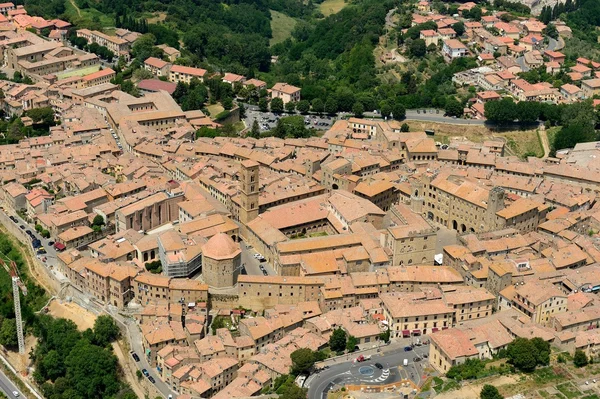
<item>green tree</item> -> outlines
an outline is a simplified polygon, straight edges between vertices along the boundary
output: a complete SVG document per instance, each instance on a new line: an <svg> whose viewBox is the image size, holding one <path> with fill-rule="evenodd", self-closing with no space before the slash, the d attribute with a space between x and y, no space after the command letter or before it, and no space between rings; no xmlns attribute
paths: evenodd
<svg viewBox="0 0 600 399"><path fill-rule="evenodd" d="M248 134L249 136L257 139L260 138L260 131L258 121L255 119L253 122L251 130L249 134Z"/></svg>
<svg viewBox="0 0 600 399"><path fill-rule="evenodd" d="M54 117L54 110L50 107L43 107L41 108L35 108L28 110L25 114L31 118L35 124L39 124L47 126L52 126L55 124Z"/></svg>
<svg viewBox="0 0 600 399"><path fill-rule="evenodd" d="M284 104L282 99L278 97L271 99L270 107L271 111L275 113L279 113L283 112L284 108Z"/></svg>
<svg viewBox="0 0 600 399"><path fill-rule="evenodd" d="M105 225L105 222L103 216L99 215L96 215L93 220L92 225L95 226L101 226Z"/></svg>
<svg viewBox="0 0 600 399"><path fill-rule="evenodd" d="M289 102L285 104L285 108L286 112L290 113L294 113L296 109L296 103L292 101L289 101Z"/></svg>
<svg viewBox="0 0 600 399"><path fill-rule="evenodd" d="M0 344L6 347L11 348L15 348L18 344L16 323L15 319L4 318L0 327Z"/></svg>
<svg viewBox="0 0 600 399"><path fill-rule="evenodd" d="M380 110L382 117L387 118L389 118L392 113L392 107L386 102L381 105Z"/></svg>
<svg viewBox="0 0 600 399"><path fill-rule="evenodd" d="M388 325L388 327L385 332L384 332L379 335L379 339L386 343L387 343L390 341L391 333L389 327Z"/></svg>
<svg viewBox="0 0 600 399"><path fill-rule="evenodd" d="M329 344L332 351L338 352L342 352L346 347L347 334L342 328L338 327L338 328L334 330L330 337Z"/></svg>
<svg viewBox="0 0 600 399"><path fill-rule="evenodd" d="M225 110L231 110L233 107L233 100L230 98L226 98L222 100L222 105Z"/></svg>
<svg viewBox="0 0 600 399"><path fill-rule="evenodd" d="M450 116L454 116L458 117L463 115L464 109L463 105L457 100L453 97L451 97L446 101L445 108L445 112Z"/></svg>
<svg viewBox="0 0 600 399"><path fill-rule="evenodd" d="M317 113L320 114L325 111L325 105L322 99L318 98L314 98L311 103L312 111Z"/></svg>
<svg viewBox="0 0 600 399"><path fill-rule="evenodd" d="M364 113L364 107L362 103L358 102L356 102L353 106L352 110L355 117L360 118L362 118Z"/></svg>
<svg viewBox="0 0 600 399"><path fill-rule="evenodd" d="M427 49L426 42L422 39L416 39L411 42L409 48L409 53L412 57L419 58L425 56Z"/></svg>
<svg viewBox="0 0 600 399"><path fill-rule="evenodd" d="M550 356L551 350L550 343L549 343L541 338L536 337L531 339L531 343L535 346L536 350L536 357L538 365L549 365L550 361Z"/></svg>
<svg viewBox="0 0 600 399"><path fill-rule="evenodd" d="M41 361L41 366L45 371L48 377L52 381L56 381L59 377L64 376L66 370L64 363L59 354L56 350L50 350L43 358Z"/></svg>
<svg viewBox="0 0 600 399"><path fill-rule="evenodd" d="M462 36L465 32L465 26L463 22L461 21L458 22L452 25L452 30L453 28L456 33L457 37L458 37Z"/></svg>
<svg viewBox="0 0 600 399"><path fill-rule="evenodd" d="M486 384L487 385L484 385L481 392L480 393L480 399L503 399L503 397L495 386Z"/></svg>
<svg viewBox="0 0 600 399"><path fill-rule="evenodd" d="M346 348L348 352L354 352L358 343L358 341L355 336L350 335L347 337Z"/></svg>
<svg viewBox="0 0 600 399"><path fill-rule="evenodd" d="M401 126L400 131L403 132L409 132L410 129L408 124L407 123L403 123Z"/></svg>
<svg viewBox="0 0 600 399"><path fill-rule="evenodd" d="M66 376L71 382L75 390L81 395L86 398L106 398L116 394L120 390L120 386L117 374L118 368L118 361L115 355L108 351L100 347L93 345L83 339L77 343L71 350L65 361L67 368Z"/></svg>
<svg viewBox="0 0 600 399"><path fill-rule="evenodd" d="M259 109L262 112L267 112L269 108L268 100L264 97L262 99L261 97L258 103Z"/></svg>
<svg viewBox="0 0 600 399"><path fill-rule="evenodd" d="M223 317L216 317L213 321L211 325L211 330L212 328L213 335L216 335L216 330L221 328L225 328L226 327L225 320Z"/></svg>
<svg viewBox="0 0 600 399"><path fill-rule="evenodd" d="M534 344L530 340L523 338L517 338L507 345L507 353L509 361L512 364L519 370L529 372L534 370L538 363L536 356L537 350Z"/></svg>
<svg viewBox="0 0 600 399"><path fill-rule="evenodd" d="M309 104L308 100L302 100L297 103L296 108L301 114L306 114L309 112L310 108L310 102Z"/></svg>
<svg viewBox="0 0 600 399"><path fill-rule="evenodd" d="M338 109L338 105L336 99L332 97L329 97L326 102L324 108L325 112L328 114L332 115L337 113Z"/></svg>
<svg viewBox="0 0 600 399"><path fill-rule="evenodd" d="M278 120L276 128L272 130L276 137L284 138L288 137L297 138L304 138L309 137L311 133L304 123L304 118L299 115L283 117Z"/></svg>
<svg viewBox="0 0 600 399"><path fill-rule="evenodd" d="M95 320L93 332L94 332L94 340L97 345L101 346L105 346L114 341L119 337L120 331L118 327L115 323L112 317L107 315L101 315Z"/></svg>
<svg viewBox="0 0 600 399"><path fill-rule="evenodd" d="M579 367L583 367L587 365L588 363L588 358L583 350L576 350L573 359L574 365L579 368Z"/></svg>
<svg viewBox="0 0 600 399"><path fill-rule="evenodd" d="M392 108L392 115L395 120L403 120L406 116L406 110L403 104L399 103L396 103Z"/></svg>
<svg viewBox="0 0 600 399"><path fill-rule="evenodd" d="M314 352L310 349L306 348L301 348L291 353L290 357L292 361L291 373L296 376L302 374L308 373L313 366L315 362L315 356Z"/></svg>

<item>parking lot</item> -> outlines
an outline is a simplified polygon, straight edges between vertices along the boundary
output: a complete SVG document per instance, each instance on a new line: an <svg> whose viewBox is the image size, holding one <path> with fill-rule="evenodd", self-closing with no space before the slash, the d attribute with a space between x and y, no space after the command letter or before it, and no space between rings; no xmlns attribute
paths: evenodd
<svg viewBox="0 0 600 399"><path fill-rule="evenodd" d="M293 114L285 113L277 114L270 112L260 112L256 106L246 110L246 116L245 121L246 125L250 130L255 119L258 122L261 133L262 132L271 130L277 126L277 123L280 118L295 115L301 115L297 113ZM306 127L321 130L326 130L330 128L335 121L334 117L323 115L303 115Z"/></svg>

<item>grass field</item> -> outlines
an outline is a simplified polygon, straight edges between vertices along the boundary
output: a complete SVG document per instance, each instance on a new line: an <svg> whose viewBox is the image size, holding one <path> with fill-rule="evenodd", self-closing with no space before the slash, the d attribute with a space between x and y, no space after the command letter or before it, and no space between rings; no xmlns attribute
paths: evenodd
<svg viewBox="0 0 600 399"><path fill-rule="evenodd" d="M83 76L96 72L100 69L100 65L94 65L96 66L92 66L84 68L68 71L60 74L56 74L58 79L63 79L75 76Z"/></svg>
<svg viewBox="0 0 600 399"><path fill-rule="evenodd" d="M66 9L65 12L66 17L71 23L80 27L94 27L99 24L102 27L113 27L115 22L113 16L104 14L97 10L92 8L80 9L78 10L73 1L69 0L65 2Z"/></svg>
<svg viewBox="0 0 600 399"><path fill-rule="evenodd" d="M347 5L347 1L341 0L326 0L318 6L322 14L326 17L333 14L337 13Z"/></svg>
<svg viewBox="0 0 600 399"><path fill-rule="evenodd" d="M218 104L209 105L206 107L208 110L210 114L210 116L214 117L220 113L224 111L224 109L220 103L216 103Z"/></svg>
<svg viewBox="0 0 600 399"><path fill-rule="evenodd" d="M270 46L281 42L285 40L289 37L297 22L295 19L277 11L271 10L271 27L273 36L270 41Z"/></svg>
<svg viewBox="0 0 600 399"><path fill-rule="evenodd" d="M509 155L515 155L521 157L528 155L533 155L541 158L544 154L536 129L522 131L494 132L484 126L472 125L463 125L459 126L450 124L427 122L408 120L406 122L409 126L411 131L423 131L427 129L432 129L436 132L433 137L436 142L440 142L447 145L453 137L459 139L463 138L478 143L480 143L486 140L501 139L506 143L506 150Z"/></svg>

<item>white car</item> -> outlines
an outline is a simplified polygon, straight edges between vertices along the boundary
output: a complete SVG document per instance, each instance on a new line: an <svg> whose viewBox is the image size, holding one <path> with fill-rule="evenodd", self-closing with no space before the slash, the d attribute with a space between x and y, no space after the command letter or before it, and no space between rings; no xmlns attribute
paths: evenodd
<svg viewBox="0 0 600 399"><path fill-rule="evenodd" d="M262 257L262 255L257 253L252 256L256 259L260 259L258 258Z"/></svg>
<svg viewBox="0 0 600 399"><path fill-rule="evenodd" d="M20 396L19 392L15 391L13 391L14 398L15 397L20 397Z"/></svg>

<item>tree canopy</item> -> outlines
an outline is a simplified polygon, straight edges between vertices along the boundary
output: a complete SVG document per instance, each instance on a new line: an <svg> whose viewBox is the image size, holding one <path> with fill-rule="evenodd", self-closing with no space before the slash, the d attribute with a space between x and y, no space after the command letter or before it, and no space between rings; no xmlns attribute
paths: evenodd
<svg viewBox="0 0 600 399"><path fill-rule="evenodd" d="M334 330L330 337L329 344L332 351L340 352L346 350L347 335L345 331L339 327Z"/></svg>
<svg viewBox="0 0 600 399"><path fill-rule="evenodd" d="M480 399L503 399L503 397L495 386L486 384L487 385L484 385L481 392L480 393Z"/></svg>

